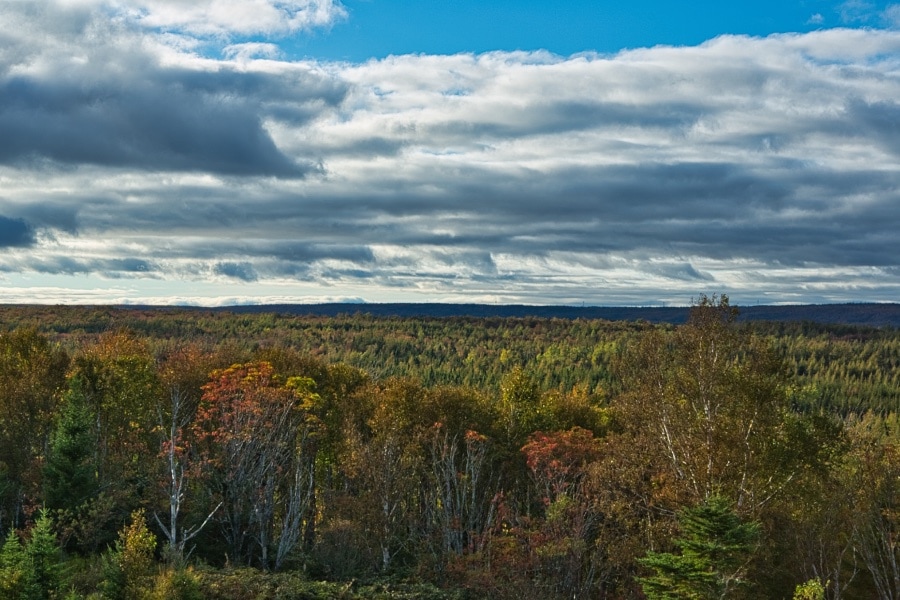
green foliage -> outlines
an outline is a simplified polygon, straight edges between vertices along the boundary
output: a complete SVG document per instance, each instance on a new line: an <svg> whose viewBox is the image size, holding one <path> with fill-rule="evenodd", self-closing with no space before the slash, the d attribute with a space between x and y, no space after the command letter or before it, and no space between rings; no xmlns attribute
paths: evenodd
<svg viewBox="0 0 900 600"><path fill-rule="evenodd" d="M59 396L64 387L64 378L68 360L67 354L32 327L23 327L10 332L0 332L0 446L0 472L2 476L0 487L0 522L20 527L24 525L25 503L34 501L40 491L40 458L46 446Z"/></svg>
<svg viewBox="0 0 900 600"><path fill-rule="evenodd" d="M793 596L793 600L825 600L825 589L821 582L817 579L812 579L802 584L799 584L796 589Z"/></svg>
<svg viewBox="0 0 900 600"><path fill-rule="evenodd" d="M41 511L40 515L36 521L30 532L30 537L24 548L26 560L25 581L24 590L22 596L23 600L46 600L51 599L58 587L61 571L61 555L56 536L53 532L53 524L46 511Z"/></svg>
<svg viewBox="0 0 900 600"><path fill-rule="evenodd" d="M24 595L28 570L28 559L17 533L11 529L4 542L0 556L0 597L4 600L17 600Z"/></svg>
<svg viewBox="0 0 900 600"><path fill-rule="evenodd" d="M132 513L130 523L120 531L114 550L108 553L104 565L105 578L104 591L107 596L124 600L140 600L147 597L147 591L152 589L155 562L154 558L157 542L155 535L149 531L143 509Z"/></svg>
<svg viewBox="0 0 900 600"><path fill-rule="evenodd" d="M146 596L148 600L204 600L205 596L202 593L200 579L193 569L187 568L171 568L163 571L155 577L152 589Z"/></svg>
<svg viewBox="0 0 900 600"><path fill-rule="evenodd" d="M339 583L310 581L297 573L269 573L247 568L215 571L200 570L196 572L202 597L208 600L245 600L249 598L262 600L462 600L462 595L457 591L446 591L427 583L382 582L358 583Z"/></svg>
<svg viewBox="0 0 900 600"><path fill-rule="evenodd" d="M761 524L751 563L741 562L738 579L755 579L757 597L790 597L797 582L818 575L832 597L890 596L898 549L897 441L900 430L900 331L797 323L741 323L725 297L701 297L686 325L524 318L379 318L356 314L332 318L205 311L0 307L9 331L0 338L0 525L22 529L40 504L51 508L56 533L68 554L61 589L84 596L131 597L402 597L413 588L312 583L301 572L350 581L385 573L415 573L429 581L467 589L472 596L506 598L639 597L633 576L648 548L673 550L646 557L648 572L690 572L710 586L735 567L717 555L715 568L704 565L713 549L693 546L685 520L675 546L676 515L722 497L736 516ZM182 567L198 559L213 565L255 565L285 572L160 569L149 543L122 560L150 531L119 527L138 506L158 517L163 536L184 548ZM31 564L14 558L27 549L8 539L9 560L0 565L0 589L23 587ZM419 595L442 594L423 583ZM101 562L98 552L116 543Z"/></svg>
<svg viewBox="0 0 900 600"><path fill-rule="evenodd" d="M86 403L77 379L71 379L70 388L63 401L58 420L50 441L50 446L43 472L44 492L44 502L49 509L60 509L73 511L97 494L99 483L96 476L97 470L93 460L95 456L96 442L93 431L94 417Z"/></svg>
<svg viewBox="0 0 900 600"><path fill-rule="evenodd" d="M748 562L754 551L760 535L759 523L744 523L732 510L727 500L714 495L701 505L684 510L678 517L682 535L674 541L680 554L650 552L639 562L645 567L653 571L653 575L638 579L648 599L653 600L709 600L723 598L734 598L739 588L747 583L744 578Z"/></svg>
<svg viewBox="0 0 900 600"><path fill-rule="evenodd" d="M727 495L744 513L756 513L795 477L803 459L793 452L787 395L782 361L764 340L746 334L735 324L736 312L726 298L703 298L692 310L689 322L668 335L655 330L645 334L622 358L617 369L627 390L612 403L620 420L635 436L649 437L655 449L652 458L666 471L674 493L685 495L694 503L701 503L715 494Z"/></svg>

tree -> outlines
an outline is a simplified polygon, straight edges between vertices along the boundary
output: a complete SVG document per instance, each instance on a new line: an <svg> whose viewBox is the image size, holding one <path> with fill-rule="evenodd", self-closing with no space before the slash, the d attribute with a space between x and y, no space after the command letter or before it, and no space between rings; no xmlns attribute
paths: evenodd
<svg viewBox="0 0 900 600"><path fill-rule="evenodd" d="M519 449L529 435L540 427L539 406L541 397L539 388L531 374L517 366L504 376L501 383L500 414L505 426L506 441L512 448Z"/></svg>
<svg viewBox="0 0 900 600"><path fill-rule="evenodd" d="M802 473L778 503L787 519L782 519L783 526L774 529L773 534L782 539L791 539L793 546L787 553L787 557L772 557L790 570L790 577L795 579L798 574L819 586L830 600L840 600L856 579L861 567L855 551L854 526L865 512L859 497L859 481L855 479L854 458L847 434L841 422L825 415L814 415L795 422L806 427L806 442L797 446L798 454L811 458L819 467Z"/></svg>
<svg viewBox="0 0 900 600"><path fill-rule="evenodd" d="M759 523L743 522L731 508L728 500L718 496L711 496L702 504L685 510L678 515L682 535L674 541L679 550L679 554L650 552L639 562L645 567L653 571L653 575L637 578L649 600L706 600L734 598L740 588L746 584L744 576L760 535Z"/></svg>
<svg viewBox="0 0 900 600"><path fill-rule="evenodd" d="M566 431L546 433L538 431L531 435L528 442L522 449L526 457L526 462L540 491L544 493L544 502L549 504L564 496L577 496L583 479L586 473L586 466L599 458L599 446L591 431L578 427Z"/></svg>
<svg viewBox="0 0 900 600"><path fill-rule="evenodd" d="M625 392L615 400L619 419L639 435L651 436L660 460L670 474L669 479L691 503L701 503L718 494L732 498L738 511L753 513L777 496L796 475L803 459L790 452L790 429L787 425L788 401L785 372L781 358L763 341L738 329L736 324L737 310L729 305L727 296L703 298L691 309L689 321L670 334L654 329L642 336L617 365Z"/></svg>
<svg viewBox="0 0 900 600"><path fill-rule="evenodd" d="M71 376L77 379L86 404L94 418L95 455L94 459L101 488L111 502L108 535L114 537L117 523L126 517L134 507L139 505L142 491L153 484L156 478L156 462L146 460L147 456L156 455L158 438L154 432L157 423L155 407L159 392L155 361L146 341L127 331L103 333L95 342L86 346L74 358Z"/></svg>
<svg viewBox="0 0 900 600"><path fill-rule="evenodd" d="M468 430L463 433L452 433L441 423L436 423L433 429L429 451L432 480L426 500L428 523L440 539L440 549L443 554L449 553L457 555L482 549L485 535L494 522L496 511L494 499L498 490L490 466L491 441L487 437L473 430Z"/></svg>
<svg viewBox="0 0 900 600"><path fill-rule="evenodd" d="M21 328L14 331L0 333L0 473L3 479L0 491L0 529L24 526L25 508L29 503L36 502L40 491L40 470L39 461L43 454L52 428L54 414L61 394L65 387L65 373L69 357L57 346L53 345L33 328Z"/></svg>
<svg viewBox="0 0 900 600"><path fill-rule="evenodd" d="M421 441L422 431L416 415L416 408L424 396L421 386L411 379L390 379L381 386L370 386L368 393L372 408L372 415L362 430L346 426L345 466L348 477L357 494L357 505L364 515L363 526L367 529L368 537L377 545L378 567L383 573L393 568L397 555L412 553L412 543L416 538L416 511L419 505L419 494L424 475L424 454Z"/></svg>
<svg viewBox="0 0 900 600"><path fill-rule="evenodd" d="M156 536L148 529L144 510L138 510L131 514L130 523L121 529L113 550L106 555L104 596L124 600L138 600L147 597L145 590L149 589L153 574L154 556L157 543Z"/></svg>
<svg viewBox="0 0 900 600"><path fill-rule="evenodd" d="M854 510L855 518L852 529L854 548L871 578L874 589L874 597L880 600L895 600L900 597L900 445L893 441L874 442L870 440L859 444L854 453Z"/></svg>
<svg viewBox="0 0 900 600"><path fill-rule="evenodd" d="M210 359L194 345L176 349L165 356L159 365L161 392L156 408L160 435L160 454L164 462L164 472L161 483L168 505L168 518L165 523L156 512L154 517L167 541L168 558L179 564L183 558L186 544L200 533L222 504L216 505L203 520L189 527L179 524L187 492L189 474L197 475L199 470L199 459L192 455L190 443L186 435L188 427L193 421L202 395L202 388L209 372Z"/></svg>
<svg viewBox="0 0 900 600"><path fill-rule="evenodd" d="M580 427L574 427L568 430L548 433L536 432L529 437L529 441L522 449L526 462L546 507L543 520L536 520L536 532L531 543L537 556L536 565L540 575L541 584L549 597L564 598L588 598L595 593L595 587L602 576L603 548L596 544L601 516L593 499L584 486L595 464L601 457L600 443L591 432Z"/></svg>
<svg viewBox="0 0 900 600"><path fill-rule="evenodd" d="M811 579L804 583L797 586L792 600L825 600L825 588L818 579Z"/></svg>
<svg viewBox="0 0 900 600"><path fill-rule="evenodd" d="M23 597L25 591L27 567L27 557L18 535L14 529L10 529L0 552L0 597L4 600L18 600Z"/></svg>
<svg viewBox="0 0 900 600"><path fill-rule="evenodd" d="M56 537L53 531L53 524L46 510L42 510L30 532L30 537L24 548L26 560L25 582L22 598L26 600L48 600L52 597L58 586L60 574L61 560L60 551Z"/></svg>
<svg viewBox="0 0 900 600"><path fill-rule="evenodd" d="M298 394L298 382L282 382L268 362L240 364L214 372L206 385L196 419L191 428L204 466L206 481L216 502L221 502L223 516L218 519L227 544L230 560L241 562L255 562L265 568L280 567L297 538L284 538L294 535L298 511L304 515L303 503L310 493L306 454L312 447L306 443L309 433L308 408Z"/></svg>
<svg viewBox="0 0 900 600"><path fill-rule="evenodd" d="M50 445L43 471L44 501L48 509L75 511L84 503L95 496L99 490L94 459L95 438L93 434L93 426L94 418L84 399L79 381L73 378L64 400L56 426L50 440Z"/></svg>

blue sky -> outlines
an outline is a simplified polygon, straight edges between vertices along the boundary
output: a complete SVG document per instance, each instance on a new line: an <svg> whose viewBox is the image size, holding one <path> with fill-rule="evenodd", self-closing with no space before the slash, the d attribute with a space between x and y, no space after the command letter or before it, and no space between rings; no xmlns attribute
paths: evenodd
<svg viewBox="0 0 900 600"><path fill-rule="evenodd" d="M587 51L610 53L623 49L664 45L695 45L723 34L762 36L782 32L803 32L849 24L875 26L884 25L878 9L883 12L886 3L874 3L864 6L814 0L800 1L719 2L664 0L601 1L577 0L554 2L531 0L506 0L487 2L472 0L430 0L414 1L356 0L343 3L348 14L326 30L293 37L282 46L291 56L354 61L408 53L442 54L504 50L545 50L565 56Z"/></svg>
<svg viewBox="0 0 900 600"><path fill-rule="evenodd" d="M516 2L336 0L0 0L0 303L234 304L304 302L462 302L625 305L683 305L702 294L725 293L737 304L897 301L900 297L900 2L807 0L800 2Z"/></svg>

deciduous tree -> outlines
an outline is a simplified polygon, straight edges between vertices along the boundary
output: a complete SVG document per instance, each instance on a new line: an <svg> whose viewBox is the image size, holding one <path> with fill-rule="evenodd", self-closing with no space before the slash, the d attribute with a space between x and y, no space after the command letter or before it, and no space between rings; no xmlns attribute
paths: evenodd
<svg viewBox="0 0 900 600"><path fill-rule="evenodd" d="M269 363L260 362L237 365L215 372L205 386L201 403L192 429L206 472L206 478L215 502L222 502L222 518L217 518L226 541L230 560L238 562L254 562L265 568L281 565L289 550L285 535L294 536L297 510L303 515L303 499L310 495L306 453L312 448L308 445L308 412L298 394L296 384L292 387L278 377Z"/></svg>
<svg viewBox="0 0 900 600"><path fill-rule="evenodd" d="M21 328L14 331L0 333L0 530L24 525L25 505L37 505L40 492L40 460L43 456L53 424L53 418L65 385L65 374L69 356L33 328Z"/></svg>
<svg viewBox="0 0 900 600"><path fill-rule="evenodd" d="M701 503L716 495L732 498L738 511L753 513L777 495L796 475L801 459L793 460L786 417L788 397L782 359L763 341L738 329L735 322L737 311L724 295L720 299L703 297L691 310L689 322L668 335L658 330L647 332L618 365L625 392L616 401L619 417L639 435L649 435L671 475L670 481L679 485L692 503Z"/></svg>

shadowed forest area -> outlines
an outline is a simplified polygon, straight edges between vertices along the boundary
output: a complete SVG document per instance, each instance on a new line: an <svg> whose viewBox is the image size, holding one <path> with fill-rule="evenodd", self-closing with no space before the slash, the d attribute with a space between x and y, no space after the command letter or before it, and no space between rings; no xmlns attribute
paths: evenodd
<svg viewBox="0 0 900 600"><path fill-rule="evenodd" d="M530 317L415 317L79 307L0 307L0 535L0 598L495 598L664 599L677 598L900 599L900 336L898 329L854 324L743 320L725 296L700 297L684 324Z"/></svg>

